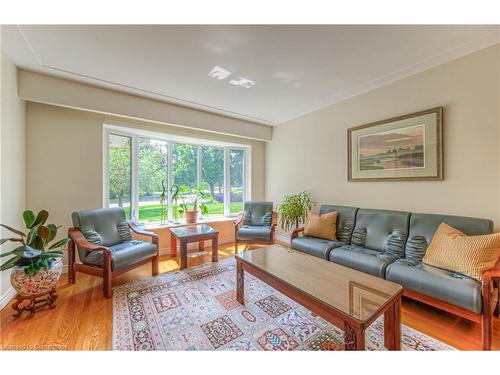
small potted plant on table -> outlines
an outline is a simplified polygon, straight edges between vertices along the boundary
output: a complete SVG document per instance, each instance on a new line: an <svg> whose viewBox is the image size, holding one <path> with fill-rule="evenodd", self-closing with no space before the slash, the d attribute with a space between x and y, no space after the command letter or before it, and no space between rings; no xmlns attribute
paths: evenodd
<svg viewBox="0 0 500 375"><path fill-rule="evenodd" d="M30 317L38 309L44 306L54 307L57 296L56 291L56 286L62 272L63 266L61 259L63 253L59 249L68 242L67 238L53 242L57 235L58 227L53 224L45 224L50 214L44 209L35 216L31 210L25 210L23 215L26 231L21 231L0 223L0 225L16 235L17 237L0 239L0 244L10 241L20 243L18 247L11 251L1 254L0 257L11 256L0 268L1 271L13 268L10 277L11 284L17 293L15 302L12 307L16 310L15 316L19 316L24 311L30 311ZM29 300L29 305L19 307L24 300Z"/></svg>
<svg viewBox="0 0 500 375"><path fill-rule="evenodd" d="M179 213L184 214L186 218L186 223L196 223L198 215L198 209L201 210L202 215L206 215L208 212L208 207L202 202L201 204L200 202L203 198L207 198L208 195L203 191L203 186L199 186L195 189L183 188L181 190L183 198L179 205Z"/></svg>

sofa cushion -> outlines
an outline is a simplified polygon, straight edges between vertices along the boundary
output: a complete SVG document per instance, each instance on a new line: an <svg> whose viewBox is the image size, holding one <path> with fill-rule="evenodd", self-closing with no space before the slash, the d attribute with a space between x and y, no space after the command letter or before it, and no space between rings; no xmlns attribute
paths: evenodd
<svg viewBox="0 0 500 375"><path fill-rule="evenodd" d="M243 225L237 232L237 238L246 241L270 241L271 237L271 227L267 226L257 226Z"/></svg>
<svg viewBox="0 0 500 375"><path fill-rule="evenodd" d="M354 207L335 205L321 205L319 212L320 215L323 215L327 213L337 211L337 217L336 228L337 226L336 236L338 241L346 243L350 243L351 239L352 231L353 231L356 218L356 214L359 208Z"/></svg>
<svg viewBox="0 0 500 375"><path fill-rule="evenodd" d="M449 303L479 314L482 310L481 283L475 279L449 271L420 263L414 265L410 264L404 260L399 260L387 266L386 279L397 283L401 285L405 288Z"/></svg>
<svg viewBox="0 0 500 375"><path fill-rule="evenodd" d="M425 254L428 244L426 238L418 234L414 234L409 237L406 243L405 250L405 258L409 261L415 263L415 264L421 262Z"/></svg>
<svg viewBox="0 0 500 375"><path fill-rule="evenodd" d="M110 246L112 261L112 270L119 270L139 261L143 260L157 253L157 248L155 244L149 242L138 240L133 240L131 241L127 241L116 245ZM93 252L89 252L86 257L82 261L83 263L96 266L103 266L103 251L95 251Z"/></svg>
<svg viewBox="0 0 500 375"><path fill-rule="evenodd" d="M374 250L353 245L346 245L339 248L332 249L329 254L329 260L335 263L377 276L383 278L385 277L385 273L387 266L396 260L396 257Z"/></svg>
<svg viewBox="0 0 500 375"><path fill-rule="evenodd" d="M306 223L304 229L304 236L315 237L327 240L336 240L336 231L337 211L330 212L320 216L309 210L307 216Z"/></svg>
<svg viewBox="0 0 500 375"><path fill-rule="evenodd" d="M493 221L486 219L447 215L413 213L410 218L409 235L405 251L405 257L416 262L420 262L425 254L426 249L431 242L435 232L441 223L445 223L468 235L479 235L492 233L493 229Z"/></svg>
<svg viewBox="0 0 500 375"><path fill-rule="evenodd" d="M423 263L433 266L463 274L481 281L483 272L494 267L500 256L500 233L489 234L472 236L468 236L456 229L444 223L442 223L438 228L431 242L423 259Z"/></svg>
<svg viewBox="0 0 500 375"><path fill-rule="evenodd" d="M352 242L359 246L381 252L385 250L387 241L390 235L398 231L405 235L409 234L408 231L410 212L369 209L358 209Z"/></svg>
<svg viewBox="0 0 500 375"><path fill-rule="evenodd" d="M328 259L329 254L332 249L338 247L344 246L346 244L339 241L335 241L322 239L314 237L302 236L303 237L298 237L292 240L291 247L296 250L318 257L325 259Z"/></svg>
<svg viewBox="0 0 500 375"><path fill-rule="evenodd" d="M398 258L403 258L405 255L405 245L407 237L407 234L397 230L390 235L387 239L386 245L384 249L384 253L390 255L394 256Z"/></svg>

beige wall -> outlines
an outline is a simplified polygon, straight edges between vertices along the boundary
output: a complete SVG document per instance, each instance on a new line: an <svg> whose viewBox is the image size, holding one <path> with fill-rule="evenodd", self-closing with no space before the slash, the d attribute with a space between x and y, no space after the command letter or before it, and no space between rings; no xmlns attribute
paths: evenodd
<svg viewBox="0 0 500 375"><path fill-rule="evenodd" d="M463 215L492 218L500 230L500 79L500 44L491 47L372 91L303 116L274 128L272 141L266 146L266 197L277 202L286 194L307 190L318 203L344 204L353 206ZM346 128L438 106L444 106L444 181L425 182L347 182L347 144Z"/></svg>
<svg viewBox="0 0 500 375"><path fill-rule="evenodd" d="M19 88L19 96L27 101L49 104L90 111L107 115L116 115L123 118L144 120L173 125L187 129L201 130L220 134L238 136L252 139L265 140L271 140L272 129L270 126L237 119L152 99L111 90L28 71L20 70L18 82Z"/></svg>
<svg viewBox="0 0 500 375"><path fill-rule="evenodd" d="M46 209L50 212L52 221L63 226L64 230L71 225L71 215L73 211L98 207L102 207L103 185L103 123L105 122L172 134L251 145L252 166L251 193L253 199L264 199L265 142L184 129L140 121L135 121L83 111L36 103L27 103L27 192L26 196L27 206L33 210Z"/></svg>
<svg viewBox="0 0 500 375"><path fill-rule="evenodd" d="M6 224L21 230L24 226L21 215L25 208L25 102L17 97L16 67L2 49L1 56L1 91L0 110L1 114L0 143L0 223ZM1 272L0 283L0 309L5 305L14 294L9 282L10 270ZM2 254L11 250L17 245L6 243L0 246ZM1 232L1 238L13 235L2 227ZM8 258L1 258L2 262Z"/></svg>

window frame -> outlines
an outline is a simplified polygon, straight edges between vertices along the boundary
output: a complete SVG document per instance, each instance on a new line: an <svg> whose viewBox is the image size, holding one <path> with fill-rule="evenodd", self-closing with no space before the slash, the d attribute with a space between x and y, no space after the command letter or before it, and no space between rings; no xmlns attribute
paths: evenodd
<svg viewBox="0 0 500 375"><path fill-rule="evenodd" d="M152 225L160 224L160 222L139 222L139 138L146 138L152 140L163 141L167 141L167 198L169 203L171 200L171 194L170 189L173 183L173 156L172 158L174 144L179 143L197 146L197 185L201 185L203 164L202 161L202 147L207 146L224 148L224 212L223 216L211 216L211 218L233 217L238 214L230 214L230 156L231 150L239 150L243 151L243 201L248 200L251 196L251 146L217 141L212 141L207 139L178 136L172 134L148 131L127 127L123 127L105 123L103 126L103 194L102 207L109 207L109 147L110 135L131 137L131 220L139 224ZM172 209L169 207L167 211L167 218L168 222L172 222L173 216Z"/></svg>

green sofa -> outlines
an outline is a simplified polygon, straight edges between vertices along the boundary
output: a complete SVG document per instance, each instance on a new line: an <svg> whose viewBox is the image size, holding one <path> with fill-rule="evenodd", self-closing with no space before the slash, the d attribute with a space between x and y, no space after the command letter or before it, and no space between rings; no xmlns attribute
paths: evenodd
<svg viewBox="0 0 500 375"><path fill-rule="evenodd" d="M422 259L437 228L443 222L469 235L491 234L493 230L493 221L485 219L446 215L426 214L331 205L323 205L320 209L320 214L334 211L338 211L337 226L337 242L301 235L303 228L296 229L292 234L290 246L294 249L348 267L398 283L404 287L404 295L483 324L483 347L488 350L491 345L491 326L493 305L499 290L494 285L500 278L500 264L483 276L482 282L457 273L423 264Z"/></svg>

